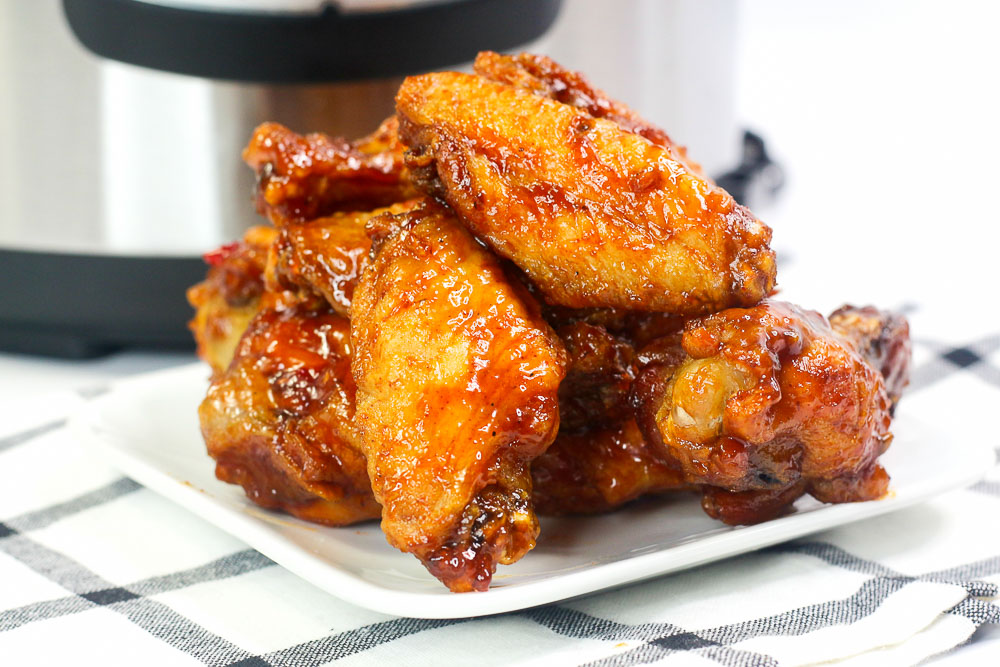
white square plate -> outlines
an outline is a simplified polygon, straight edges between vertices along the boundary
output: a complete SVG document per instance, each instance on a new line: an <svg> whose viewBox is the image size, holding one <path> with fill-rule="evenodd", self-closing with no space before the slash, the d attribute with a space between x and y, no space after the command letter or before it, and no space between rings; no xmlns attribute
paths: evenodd
<svg viewBox="0 0 1000 667"><path fill-rule="evenodd" d="M207 388L208 368L200 364L148 374L118 383L73 419L71 426L126 474L237 537L296 574L345 601L388 614L425 618L455 618L507 612L578 596L706 563L905 507L980 479L995 461L992 449L983 441L949 441L940 432L905 411L905 397L894 425L895 441L882 460L892 477L891 492L884 500L826 506L804 497L790 515L756 526L729 528L705 516L695 495L681 493L636 503L611 514L578 518L543 518L537 547L515 565L500 567L488 593L453 594L427 573L415 558L390 548L375 521L344 528L323 527L259 508L246 499L241 488L218 481L200 435L196 410ZM949 456L939 456L946 443Z"/></svg>

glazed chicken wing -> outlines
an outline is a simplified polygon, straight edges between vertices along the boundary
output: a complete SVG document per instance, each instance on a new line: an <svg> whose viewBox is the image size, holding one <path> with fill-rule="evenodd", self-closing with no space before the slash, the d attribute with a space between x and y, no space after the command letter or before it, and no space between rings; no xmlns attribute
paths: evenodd
<svg viewBox="0 0 1000 667"><path fill-rule="evenodd" d="M534 499L539 512L547 514L574 514L607 511L643 495L688 488L679 467L647 444L632 415L629 393L636 370L636 356L630 343L595 322L599 320L627 331L630 317L609 312L576 312L577 319L556 330L566 346L569 359L566 376L559 389L561 427L555 441L549 449L532 463ZM572 319L574 314L561 313L561 319Z"/></svg>
<svg viewBox="0 0 1000 667"><path fill-rule="evenodd" d="M206 279L188 290L188 300L196 314L189 324L197 343L199 356L212 366L214 373L221 373L232 360L237 343L252 318L264 307L325 299L334 312L349 317L351 297L361 271L366 264L371 245L364 226L370 218L383 212L406 210L407 204L396 204L391 207L368 212L335 213L328 217L302 222L287 222L279 231L271 227L257 226L247 231L242 241L226 245L205 255L209 268Z"/></svg>
<svg viewBox="0 0 1000 667"><path fill-rule="evenodd" d="M368 260L372 243L365 230L366 225L373 217L385 212L400 213L412 207L415 202L401 202L390 207L364 212L344 212L302 222L287 222L281 229L274 246L274 276L278 285L283 288L312 291L323 296L336 313L349 317L354 288Z"/></svg>
<svg viewBox="0 0 1000 667"><path fill-rule="evenodd" d="M651 360L632 386L640 425L651 444L680 465L687 482L705 485L704 507L709 514L728 523L752 523L774 517L806 491L823 502L845 502L880 498L887 489L888 477L876 460L890 444L890 402L881 373L864 361L852 342L835 333L823 316L786 303L766 301L751 309L733 309L689 322L682 335L682 350Z"/></svg>
<svg viewBox="0 0 1000 667"><path fill-rule="evenodd" d="M348 321L324 307L295 306L279 310L266 307L253 319L238 346L232 364L214 378L199 411L202 432L210 455L216 460L216 476L223 481L241 485L250 499L263 507L283 510L300 518L331 525L344 525L379 516L380 509L371 493L365 461L354 425L354 383L350 371L350 330Z"/></svg>
<svg viewBox="0 0 1000 667"><path fill-rule="evenodd" d="M414 180L427 191L446 200L474 234L525 272L548 303L574 307L609 307L702 315L731 306L755 304L774 288L774 256L769 247L770 230L729 195L691 170L672 148L664 148L606 118L596 118L587 111L522 88L469 74L435 73L406 79L396 97L401 136L412 152L408 158Z"/></svg>
<svg viewBox="0 0 1000 667"><path fill-rule="evenodd" d="M204 256L209 268L206 279L187 290L188 303L195 309L195 317L188 323L196 341L198 355L212 367L214 373L219 374L229 365L239 340L250 321L260 308L261 298L265 290L265 273L269 249L277 235L274 228L259 226L248 229L242 241L232 243Z"/></svg>
<svg viewBox="0 0 1000 667"><path fill-rule="evenodd" d="M544 514L585 514L609 511L641 496L697 488L685 481L682 471L647 444L634 419L626 418L617 424L570 433L560 432L552 446L532 463L533 496L538 512Z"/></svg>
<svg viewBox="0 0 1000 667"><path fill-rule="evenodd" d="M832 313L829 318L830 325L838 335L851 342L866 361L880 372L885 380L887 391L894 407L898 402L909 380L909 369L911 358L911 347L908 322L904 316L870 306L860 307L845 305Z"/></svg>
<svg viewBox="0 0 1000 667"><path fill-rule="evenodd" d="M550 445L559 427L557 389L564 374L565 350L521 285L507 277L499 260L477 243L448 210L429 202L410 213L373 219L377 251L356 289L352 307L353 372L358 387L356 420L368 460L373 492L383 507L382 528L391 545L417 556L430 572L454 591L486 590L498 563L513 563L533 547L539 529L532 505L529 463Z"/></svg>
<svg viewBox="0 0 1000 667"><path fill-rule="evenodd" d="M567 350L569 361L566 376L559 388L560 418L560 434L590 431L596 427L613 427L631 416L629 392L635 373L634 351L632 346L612 335L604 327L580 321L556 329Z"/></svg>
<svg viewBox="0 0 1000 667"><path fill-rule="evenodd" d="M318 133L302 136L277 123L265 123L257 128L243 154L244 161L257 173L257 209L279 227L290 221L303 221L325 216L337 211L369 210L412 198L415 192L408 178L403 158L403 146L398 142L396 118L390 118L371 136L352 142Z"/></svg>

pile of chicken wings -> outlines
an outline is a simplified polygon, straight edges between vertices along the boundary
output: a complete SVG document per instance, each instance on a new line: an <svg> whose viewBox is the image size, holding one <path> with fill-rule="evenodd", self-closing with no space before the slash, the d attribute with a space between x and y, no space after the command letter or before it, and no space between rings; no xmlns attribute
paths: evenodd
<svg viewBox="0 0 1000 667"><path fill-rule="evenodd" d="M440 72L406 78L397 95L397 113L370 136L351 142L317 133L301 136L275 123L257 128L243 157L257 175L257 206L273 225L252 228L242 240L208 254L208 277L188 291L199 352L214 371L198 415L218 479L241 485L252 502L333 527L378 518L389 544L415 556L452 591L487 590L498 564L514 563L532 549L540 530L537 514L606 512L644 495L681 491L699 493L706 513L728 524L751 524L779 516L804 494L832 503L877 499L887 492L889 477L877 460L891 442L891 415L907 379L910 350L906 319L871 307L843 307L829 317L772 299L776 275L770 229L717 185L661 130L544 56L481 53L472 73Z"/></svg>

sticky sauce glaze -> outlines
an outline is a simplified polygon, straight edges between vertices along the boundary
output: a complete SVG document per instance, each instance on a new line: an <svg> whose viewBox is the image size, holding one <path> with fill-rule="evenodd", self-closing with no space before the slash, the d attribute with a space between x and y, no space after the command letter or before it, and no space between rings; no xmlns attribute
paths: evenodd
<svg viewBox="0 0 1000 667"><path fill-rule="evenodd" d="M330 525L343 525L379 516L379 508L370 491L365 460L358 444L353 422L355 388L350 372L349 322L325 308L317 309L299 306L277 310L265 308L251 322L229 367L214 379L198 412L208 452L216 461L216 476L223 481L241 485L250 499L263 507L282 510L304 519Z"/></svg>
<svg viewBox="0 0 1000 667"><path fill-rule="evenodd" d="M383 244L356 289L352 309L353 370L358 386L357 422L368 459L373 489L383 508L383 531L391 544L418 557L430 571L454 591L485 590L498 563L514 562L532 547L539 527L530 503L531 480L527 464L551 443L559 427L557 388L565 373L565 352L529 294L507 276L500 261L485 250L447 210L429 202L390 225L399 231Z"/></svg>
<svg viewBox="0 0 1000 667"><path fill-rule="evenodd" d="M768 300L750 309L732 309L687 323L681 343L685 359L673 364L651 364L641 371L633 390L642 430L663 455L678 462L688 482L706 484L704 506L710 514L730 523L752 523L770 518L786 509L795 498L807 492L826 502L860 501L883 496L888 487L888 477L876 461L890 444L891 403L881 374L864 361L852 343L833 331L823 316L786 303Z"/></svg>

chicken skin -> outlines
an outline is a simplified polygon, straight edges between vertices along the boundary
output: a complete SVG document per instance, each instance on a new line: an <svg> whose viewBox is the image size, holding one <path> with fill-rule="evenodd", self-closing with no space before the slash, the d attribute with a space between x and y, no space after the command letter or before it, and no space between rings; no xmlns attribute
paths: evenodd
<svg viewBox="0 0 1000 667"><path fill-rule="evenodd" d="M626 418L617 424L574 432L560 432L552 446L532 463L533 496L538 512L542 514L589 514L613 510L639 497L672 491L696 489L697 487L686 482L680 469L648 445L634 419Z"/></svg>
<svg viewBox="0 0 1000 667"><path fill-rule="evenodd" d="M566 376L559 388L560 418L560 434L589 431L596 427L612 427L631 417L629 392L636 370L632 346L612 335L604 327L580 321L556 329L566 348L569 359Z"/></svg>
<svg viewBox="0 0 1000 667"><path fill-rule="evenodd" d="M860 307L844 305L829 316L830 325L836 333L853 344L864 359L881 373L885 381L887 392L895 408L909 380L910 360L912 355L908 321L904 316L870 306Z"/></svg>
<svg viewBox="0 0 1000 667"><path fill-rule="evenodd" d="M680 349L650 355L632 388L638 421L647 439L660 453L679 464L688 483L705 485L703 506L709 514L728 523L755 523L781 513L799 496L807 492L823 502L848 502L880 498L887 490L888 476L876 460L890 444L891 403L881 373L864 361L852 342L835 333L822 315L782 302L766 301L750 309L733 309L689 322L683 332Z"/></svg>
<svg viewBox="0 0 1000 667"><path fill-rule="evenodd" d="M565 371L565 351L528 293L505 273L501 262L475 241L448 210L428 201L413 211L398 216L386 215L372 220L376 254L355 290L352 311L353 372L357 385L357 422L375 496L383 507L382 528L390 545L413 554L452 591L486 590L498 563L513 563L533 547L539 528L532 504L529 463L551 445L559 426L557 389Z"/></svg>
<svg viewBox="0 0 1000 667"><path fill-rule="evenodd" d="M353 142L317 133L302 136L277 123L266 123L257 127L242 157L257 174L257 209L279 227L290 221L303 221L326 216L338 211L369 210L413 198L416 194L409 180L403 157L404 147L399 143L396 118L390 118L372 135Z"/></svg>
<svg viewBox="0 0 1000 667"><path fill-rule="evenodd" d="M700 166L690 160L684 147L675 144L663 130L647 122L628 106L607 96L604 92L596 88L580 73L568 70L546 56L527 53L507 55L486 51L478 54L474 63L474 73L496 82L516 86L585 111L594 118L604 118L615 123L624 130L638 135L663 148L674 151L676 160L683 161L694 173L702 175Z"/></svg>
<svg viewBox="0 0 1000 667"><path fill-rule="evenodd" d="M610 312L578 312L576 320L562 326L557 331L567 350L569 360L566 376L559 388L561 426L555 441L549 449L532 463L534 499L539 512L545 514L576 514L608 511L644 495L692 487L685 483L680 467L648 446L633 417L629 393L637 369L634 348L624 338L613 335L603 326L591 322L600 320L626 331L628 317L617 318ZM563 312L560 319L574 319L570 313Z"/></svg>
<svg viewBox="0 0 1000 667"><path fill-rule="evenodd" d="M371 248L371 241L364 228L371 218L386 212L400 213L414 206L412 200L372 211L335 213L327 217L300 222L288 222L282 227L274 245L273 274L279 288L312 291L323 296L334 311L348 318L354 290L364 268L367 264Z"/></svg>
<svg viewBox="0 0 1000 667"><path fill-rule="evenodd" d="M771 230L726 193L688 167L675 149L661 146L609 119L591 115L588 111L523 88L463 73L434 73L405 79L396 98L401 138L412 149L407 158L413 180L426 191L446 201L479 239L523 270L549 304L581 308L606 307L695 315L756 303L773 289L775 277L774 255L769 246Z"/></svg>
<svg viewBox="0 0 1000 667"><path fill-rule="evenodd" d="M257 226L248 230L242 241L232 243L204 256L209 269L205 280L187 290L188 303L195 309L195 316L188 324L195 338L199 357L209 364L216 375L224 371L232 359L238 342L250 321L259 310L262 296L265 291L265 274L269 249L278 233L271 227Z"/></svg>
<svg viewBox="0 0 1000 667"><path fill-rule="evenodd" d="M532 464L535 503L541 513L584 513L610 510L638 496L675 490L700 488L683 474L680 463L661 447L651 447L623 409L636 374L640 376L634 394L648 395L650 382L670 382L689 357L682 346L684 318L637 314L605 309L575 310L556 308L545 313L563 339L571 358L566 377L560 387L561 427L555 443ZM844 306L830 316L830 324L842 344L852 346L867 363L882 374L887 386L904 384L910 354L906 320L901 316L869 307ZM755 523L780 513L810 488L802 479L787 486L730 491L726 486L702 485L703 502L710 514L724 518L729 523ZM871 485L859 494L881 495L880 486L887 480L879 469L867 481L848 476L814 483L825 501L842 502L858 499L860 483ZM639 417L655 421L655 416L640 406ZM653 366L653 373L641 370Z"/></svg>
<svg viewBox="0 0 1000 667"><path fill-rule="evenodd" d="M306 520L336 526L379 517L380 509L371 493L365 460L353 422L355 387L350 371L350 329L348 321L324 306L298 305L281 309L265 308L253 319L239 343L232 363L213 379L198 413L208 452L216 460L216 476L222 481L242 485L249 499L266 508L279 509Z"/></svg>

